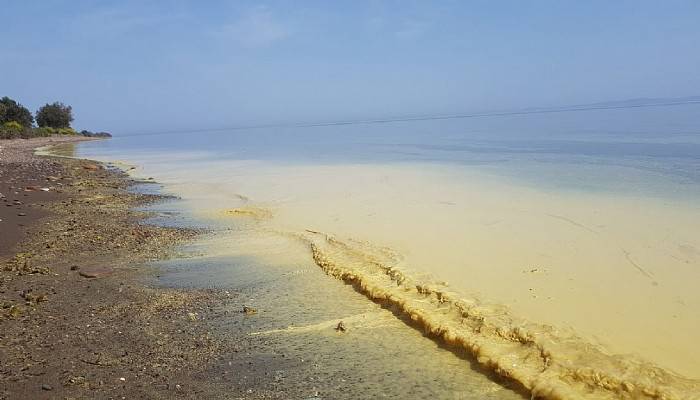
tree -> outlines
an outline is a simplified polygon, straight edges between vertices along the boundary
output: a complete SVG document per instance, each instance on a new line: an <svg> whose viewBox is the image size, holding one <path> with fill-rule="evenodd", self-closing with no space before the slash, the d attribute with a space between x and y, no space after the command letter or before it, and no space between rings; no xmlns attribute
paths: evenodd
<svg viewBox="0 0 700 400"><path fill-rule="evenodd" d="M30 111L25 107L6 96L1 98L0 99L0 125L9 122L16 122L26 128L30 128L34 121L34 119Z"/></svg>
<svg viewBox="0 0 700 400"><path fill-rule="evenodd" d="M59 102L55 102L52 104L46 104L37 111L36 116L36 120L39 127L64 128L69 128L70 124L73 120L72 111L72 107Z"/></svg>

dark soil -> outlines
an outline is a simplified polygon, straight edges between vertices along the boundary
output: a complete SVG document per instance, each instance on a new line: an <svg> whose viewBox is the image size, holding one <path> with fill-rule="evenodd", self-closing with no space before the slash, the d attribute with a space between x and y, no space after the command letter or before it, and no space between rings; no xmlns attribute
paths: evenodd
<svg viewBox="0 0 700 400"><path fill-rule="evenodd" d="M0 263L0 399L85 398L220 398L207 385L207 368L227 344L208 332L208 321L216 316L230 295L212 290L180 290L150 287L142 282L156 272L146 266L149 261L169 257L174 246L198 234L190 230L143 225L145 213L133 211L135 206L158 200L157 196L130 193L127 189L133 182L123 173L86 160L33 156L32 149L52 141L48 139L0 141Z"/></svg>

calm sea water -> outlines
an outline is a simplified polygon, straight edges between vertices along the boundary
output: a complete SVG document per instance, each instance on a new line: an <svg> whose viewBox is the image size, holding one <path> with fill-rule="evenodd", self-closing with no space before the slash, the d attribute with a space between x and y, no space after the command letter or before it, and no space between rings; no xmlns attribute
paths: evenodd
<svg viewBox="0 0 700 400"><path fill-rule="evenodd" d="M352 163L393 163L412 162L445 163L481 168L531 184L583 190L614 190L655 195L673 193L695 195L700 181L700 106L693 104L685 106L475 118L456 120L426 121L301 128L268 128L172 134L123 135L116 131L113 140L80 145L83 155L132 161L141 164L148 163L150 158L157 162L170 153L173 157L186 156L189 162L233 159L240 160L267 160L280 163L327 164ZM616 167L629 168L623 175Z"/></svg>

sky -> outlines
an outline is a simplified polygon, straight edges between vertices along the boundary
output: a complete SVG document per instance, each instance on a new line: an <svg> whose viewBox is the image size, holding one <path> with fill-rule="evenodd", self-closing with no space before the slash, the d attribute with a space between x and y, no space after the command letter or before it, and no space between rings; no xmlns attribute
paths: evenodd
<svg viewBox="0 0 700 400"><path fill-rule="evenodd" d="M645 97L678 97L700 95L700 1L606 1L534 1L224 1L162 1L0 0L0 96L10 96L32 109L57 99L74 107L76 128L124 133L152 132L157 130L211 128L251 124L324 121L484 111L542 106L554 106Z"/></svg>

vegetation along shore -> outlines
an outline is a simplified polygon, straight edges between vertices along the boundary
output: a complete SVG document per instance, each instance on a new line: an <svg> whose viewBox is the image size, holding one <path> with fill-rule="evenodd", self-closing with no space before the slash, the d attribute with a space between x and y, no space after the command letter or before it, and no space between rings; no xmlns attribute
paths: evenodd
<svg viewBox="0 0 700 400"><path fill-rule="evenodd" d="M35 116L25 107L17 101L5 96L0 99L0 139L43 137L48 137L52 135L76 135L88 137L112 137L108 132L92 132L87 130L77 131L70 126L73 119L72 107L59 102L48 103L38 109Z"/></svg>

